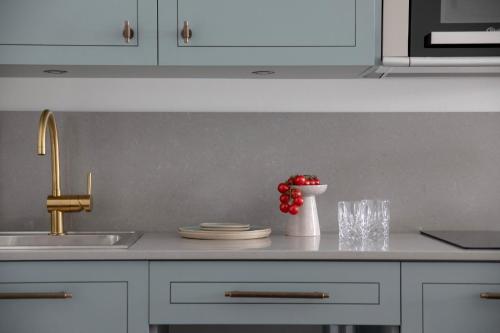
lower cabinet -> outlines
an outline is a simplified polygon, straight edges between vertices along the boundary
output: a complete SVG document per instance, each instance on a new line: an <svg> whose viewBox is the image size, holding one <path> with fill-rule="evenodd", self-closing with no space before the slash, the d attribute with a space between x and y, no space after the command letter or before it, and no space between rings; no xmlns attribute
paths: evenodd
<svg viewBox="0 0 500 333"><path fill-rule="evenodd" d="M166 262L154 261L150 263L150 323L158 325L165 324L289 324L383 325L400 326L400 263L368 262L255 262L235 261L229 262L209 261Z"/></svg>
<svg viewBox="0 0 500 333"><path fill-rule="evenodd" d="M500 331L500 264L496 263L402 263L402 333L468 333L472 332L493 333Z"/></svg>
<svg viewBox="0 0 500 333"><path fill-rule="evenodd" d="M495 333L500 331L500 263L436 263L293 261L39 261L28 262L0 262L0 332L33 333L86 333L90 332L123 333L148 333L150 325L203 324L271 324L366 325L401 326L401 333Z"/></svg>
<svg viewBox="0 0 500 333"><path fill-rule="evenodd" d="M147 305L148 293L147 262L0 262L0 332L33 333L80 333L95 332L118 333L148 333Z"/></svg>

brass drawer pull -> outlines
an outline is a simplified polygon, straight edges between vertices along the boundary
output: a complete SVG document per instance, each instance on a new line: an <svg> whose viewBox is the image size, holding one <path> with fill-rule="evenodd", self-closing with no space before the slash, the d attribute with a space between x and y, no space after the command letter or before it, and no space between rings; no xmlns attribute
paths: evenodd
<svg viewBox="0 0 500 333"><path fill-rule="evenodd" d="M225 291L225 297L240 298L282 298L305 299L325 299L330 297L328 293L324 292L304 292L270 291Z"/></svg>
<svg viewBox="0 0 500 333"><path fill-rule="evenodd" d="M181 36L183 39L185 44L188 44L193 35L193 33L190 27L188 20L184 21L183 28L181 32Z"/></svg>
<svg viewBox="0 0 500 333"><path fill-rule="evenodd" d="M25 299L68 299L72 298L72 294L68 292L6 292L4 293L0 293L0 300L4 300Z"/></svg>
<svg viewBox="0 0 500 333"><path fill-rule="evenodd" d="M480 293L480 298L482 299L499 300L500 300L500 293L494 293L486 292L484 293Z"/></svg>
<svg viewBox="0 0 500 333"><path fill-rule="evenodd" d="M131 26L130 21L126 20L124 23L124 27L122 32L122 36L123 36L126 43L130 43L130 42L134 37L134 30Z"/></svg>

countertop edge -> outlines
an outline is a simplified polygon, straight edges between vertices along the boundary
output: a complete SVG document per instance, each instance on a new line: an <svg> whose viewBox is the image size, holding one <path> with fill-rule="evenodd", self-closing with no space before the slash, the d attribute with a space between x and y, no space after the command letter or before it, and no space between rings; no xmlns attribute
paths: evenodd
<svg viewBox="0 0 500 333"><path fill-rule="evenodd" d="M339 249L338 238L335 234L328 234L316 239L303 239L279 235L271 236L261 248L240 248L240 243L226 243L218 241L206 241L186 240L181 238L175 233L146 233L133 245L129 249L99 250L0 250L0 261L151 261L160 260L183 261L237 261L351 261L355 262L370 261L413 262L417 261L438 262L500 262L500 250L464 250L421 235L417 233L392 234L390 239L389 246L386 250L366 250L362 251Z"/></svg>

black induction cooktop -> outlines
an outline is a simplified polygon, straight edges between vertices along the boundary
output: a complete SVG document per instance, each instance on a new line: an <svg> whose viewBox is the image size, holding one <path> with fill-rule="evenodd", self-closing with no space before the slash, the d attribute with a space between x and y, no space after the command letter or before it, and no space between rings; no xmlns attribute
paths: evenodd
<svg viewBox="0 0 500 333"><path fill-rule="evenodd" d="M430 237L450 244L465 249L500 249L500 231L420 231L422 234Z"/></svg>

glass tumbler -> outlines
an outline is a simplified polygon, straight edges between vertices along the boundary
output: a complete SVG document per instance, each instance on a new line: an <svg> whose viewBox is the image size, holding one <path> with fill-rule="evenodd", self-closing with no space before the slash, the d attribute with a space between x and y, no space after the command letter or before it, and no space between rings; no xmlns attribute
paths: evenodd
<svg viewBox="0 0 500 333"><path fill-rule="evenodd" d="M389 234L390 220L390 202L387 200L362 200L358 201L339 201L338 207L339 239L351 242L359 240L366 240L375 241L381 239L388 238Z"/></svg>
<svg viewBox="0 0 500 333"><path fill-rule="evenodd" d="M338 212L339 234L340 239L351 242L351 241L355 241L360 238L361 234L361 226L360 222L361 216L360 217L361 209L360 204L362 203L358 201L340 201L338 204Z"/></svg>

